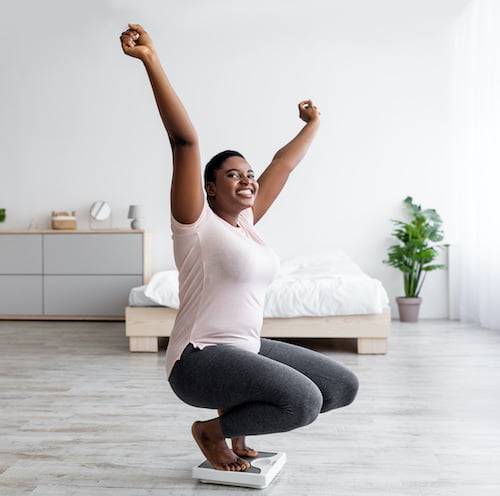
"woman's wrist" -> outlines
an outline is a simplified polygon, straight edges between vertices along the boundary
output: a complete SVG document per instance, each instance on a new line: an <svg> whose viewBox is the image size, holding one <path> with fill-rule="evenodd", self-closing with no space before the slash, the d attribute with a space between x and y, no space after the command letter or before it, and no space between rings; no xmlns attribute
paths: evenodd
<svg viewBox="0 0 500 496"><path fill-rule="evenodd" d="M316 116L312 117L307 122L306 120L305 126L310 127L318 127L320 123L320 118L319 116Z"/></svg>
<svg viewBox="0 0 500 496"><path fill-rule="evenodd" d="M158 56L154 48L151 48L147 47L149 48L141 58L142 61L146 66L154 64L158 62L159 60Z"/></svg>

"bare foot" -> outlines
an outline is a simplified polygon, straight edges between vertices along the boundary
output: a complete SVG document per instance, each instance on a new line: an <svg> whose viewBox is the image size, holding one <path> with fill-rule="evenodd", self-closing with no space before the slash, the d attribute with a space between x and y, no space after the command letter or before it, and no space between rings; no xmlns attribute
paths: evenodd
<svg viewBox="0 0 500 496"><path fill-rule="evenodd" d="M215 469L225 471L243 471L249 468L250 464L236 455L227 445L221 430L219 420L215 419L207 422L195 422L192 426L192 434L196 442L204 455Z"/></svg>
<svg viewBox="0 0 500 496"><path fill-rule="evenodd" d="M246 447L245 437L241 437L237 438L231 438L232 448L233 452L239 456L247 457L251 457L253 458L258 456L259 452L247 446Z"/></svg>
<svg viewBox="0 0 500 496"><path fill-rule="evenodd" d="M231 439L232 449L235 454L239 456L248 457L257 457L259 452L247 446L245 437L239 437ZM230 410L218 410L219 417Z"/></svg>

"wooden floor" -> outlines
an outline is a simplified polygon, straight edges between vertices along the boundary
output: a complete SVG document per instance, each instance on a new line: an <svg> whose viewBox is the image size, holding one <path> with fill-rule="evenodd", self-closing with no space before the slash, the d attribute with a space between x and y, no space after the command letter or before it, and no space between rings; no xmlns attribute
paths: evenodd
<svg viewBox="0 0 500 496"><path fill-rule="evenodd" d="M0 494L7 496L150 496L206 494L228 495L239 494L305 495L494 496L500 495L500 333L447 321L424 321L416 325L395 322L387 356L356 356L351 341L301 341L347 365L359 376L361 386L357 400L347 408L322 415L314 424L290 433L251 438L251 445L259 449L286 451L288 463L270 488L261 491L199 484L190 478L190 469L202 459L189 433L192 421L211 417L211 412L186 406L176 399L165 380L164 354L129 354L123 323L67 322L0 322Z"/></svg>

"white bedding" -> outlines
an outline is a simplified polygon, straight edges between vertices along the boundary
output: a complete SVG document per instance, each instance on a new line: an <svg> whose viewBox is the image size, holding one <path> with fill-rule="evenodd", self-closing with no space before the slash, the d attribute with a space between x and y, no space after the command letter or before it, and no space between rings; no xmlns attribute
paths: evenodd
<svg viewBox="0 0 500 496"><path fill-rule="evenodd" d="M289 318L303 316L317 317L322 316L372 314L380 314L389 302L387 294L380 281L367 276L343 251L332 252L303 256L296 256L283 259L278 275L267 291L264 313L265 318ZM130 306L166 306L178 309L178 274L176 270L157 272L148 284L134 289L130 293L129 302Z"/></svg>

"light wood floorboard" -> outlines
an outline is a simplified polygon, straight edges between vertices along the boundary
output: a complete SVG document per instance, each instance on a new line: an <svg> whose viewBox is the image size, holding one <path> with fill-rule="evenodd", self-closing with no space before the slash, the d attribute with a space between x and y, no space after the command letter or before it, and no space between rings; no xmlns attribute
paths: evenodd
<svg viewBox="0 0 500 496"><path fill-rule="evenodd" d="M212 412L189 407L177 400L165 380L164 354L129 354L123 323L73 322L4 322L0 323L0 494L7 496L148 496L215 494L219 495L250 494L256 490L199 484L190 478L190 469L202 459L189 433L193 420L210 418ZM289 433L251 438L251 445L259 449L285 451L289 460L277 480L268 489L256 492L276 496L300 495L496 496L500 495L500 333L450 321L423 321L417 324L394 323L388 355L356 355L353 341L303 340L299 341L348 365L360 377L360 392L355 402L347 408L322 415L313 425Z"/></svg>

